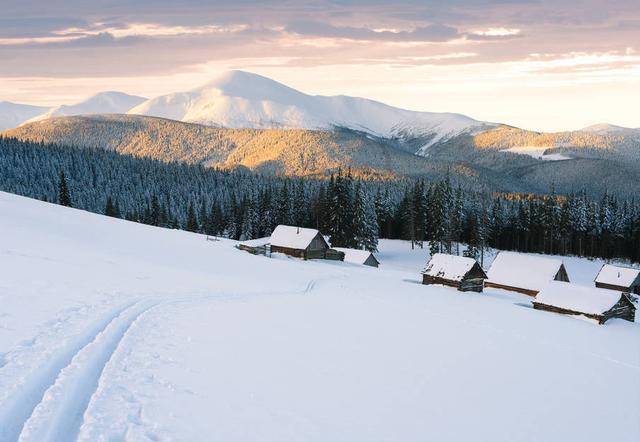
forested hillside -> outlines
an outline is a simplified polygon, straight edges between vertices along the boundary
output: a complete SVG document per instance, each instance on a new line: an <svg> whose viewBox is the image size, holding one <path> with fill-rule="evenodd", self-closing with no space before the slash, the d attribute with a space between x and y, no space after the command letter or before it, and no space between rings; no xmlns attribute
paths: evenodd
<svg viewBox="0 0 640 442"><path fill-rule="evenodd" d="M467 135L456 137L444 143L431 147L428 152L428 158L436 158L444 162L459 162L463 160L478 170L487 170L501 177L502 183L511 183L511 190L525 189L529 192L545 194L553 186L558 193L569 194L584 189L591 197L601 198L606 192L625 197L632 197L640 192L640 139L629 137L605 136L583 133L541 134L505 127L473 136ZM528 155L505 150L517 147L541 147L542 152L551 157L555 154L565 159L552 161L534 158ZM558 147L553 147L553 143L558 143Z"/></svg>
<svg viewBox="0 0 640 442"><path fill-rule="evenodd" d="M491 193L446 180L426 181L419 178L389 181L356 179L346 171L337 173L328 180L296 179L236 171L228 171L181 163L170 163L97 149L88 149L23 142L0 137L0 190L6 191L158 226L177 228L240 239L256 238L268 235L277 224L291 224L317 228L330 235L335 246L375 248L378 237L411 239L418 246L429 240L434 251L455 251L462 242L470 245L470 254L480 257L486 247L546 253L625 258L640 262L640 205L637 200L624 199L608 193L596 200L581 191L567 196L561 195L536 196L518 193Z"/></svg>
<svg viewBox="0 0 640 442"><path fill-rule="evenodd" d="M426 140L391 139L377 138L364 133L345 129L319 131L296 129L233 129L209 127L158 118L128 115L102 115L56 118L25 125L4 134L23 140L111 150L120 153L170 162L181 162L229 170L240 168L271 175L326 178L340 169L350 169L354 177L386 180L406 177L439 180L449 177L452 181L481 190L546 194L552 186L559 193L565 194L585 190L590 196L599 198L608 192L623 197L629 197L640 193L640 142L630 135L612 135L587 132L559 134L539 134L505 126L475 135L464 134L430 146L419 155L412 154ZM563 161L547 161L504 150L523 145L551 146L555 144L565 147L547 147L546 151L562 155Z"/></svg>
<svg viewBox="0 0 640 442"><path fill-rule="evenodd" d="M173 161L229 169L241 167L264 173L294 176L327 177L340 168L351 168L353 174L359 176L386 178L423 175L444 176L448 166L415 156L393 147L386 142L354 131L319 131L292 129L236 129L218 128L179 122L160 118L124 115L105 115L56 118L25 125L5 133L4 135L24 140L112 150L116 152L166 161Z"/></svg>

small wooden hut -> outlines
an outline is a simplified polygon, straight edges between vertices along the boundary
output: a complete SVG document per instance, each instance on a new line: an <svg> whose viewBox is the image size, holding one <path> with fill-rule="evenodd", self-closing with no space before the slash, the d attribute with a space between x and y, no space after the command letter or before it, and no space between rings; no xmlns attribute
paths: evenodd
<svg viewBox="0 0 640 442"><path fill-rule="evenodd" d="M636 308L629 298L627 294L618 291L582 286L565 282L552 281L538 293L533 302L534 308L568 315L581 316L594 320L601 324L612 318L620 318L633 322L635 318L635 312Z"/></svg>
<svg viewBox="0 0 640 442"><path fill-rule="evenodd" d="M466 257L438 253L433 255L422 273L423 275L423 284L427 285L434 284L441 284L457 288L460 291L468 291L483 292L484 280L488 277L475 259Z"/></svg>
<svg viewBox="0 0 640 442"><path fill-rule="evenodd" d="M327 242L318 230L314 229L283 225L278 225L274 230L270 238L271 253L283 253L292 256L305 259L332 259L341 260L344 258L343 254L334 250L331 250Z"/></svg>
<svg viewBox="0 0 640 442"><path fill-rule="evenodd" d="M334 250L344 253L344 261L355 264L371 266L372 267L378 267L380 263L376 258L373 253L365 250L346 248L335 247Z"/></svg>
<svg viewBox="0 0 640 442"><path fill-rule="evenodd" d="M238 244L237 248L255 255L264 255L266 256L270 254L269 243L270 239L271 238L267 237L244 241Z"/></svg>
<svg viewBox="0 0 640 442"><path fill-rule="evenodd" d="M484 287L493 287L522 293L530 296L534 296L551 281L560 281L569 282L569 278L561 260L511 252L500 252L494 260L488 272Z"/></svg>
<svg viewBox="0 0 640 442"><path fill-rule="evenodd" d="M603 266L595 279L595 287L620 291L640 295L640 270L636 269L606 264Z"/></svg>

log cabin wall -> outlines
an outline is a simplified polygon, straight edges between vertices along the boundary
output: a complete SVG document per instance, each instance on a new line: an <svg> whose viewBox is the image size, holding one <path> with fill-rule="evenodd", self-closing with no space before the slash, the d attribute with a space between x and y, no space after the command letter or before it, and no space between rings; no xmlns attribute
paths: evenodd
<svg viewBox="0 0 640 442"><path fill-rule="evenodd" d="M484 278L464 278L460 283L459 291L467 291L482 292L484 287Z"/></svg>
<svg viewBox="0 0 640 442"><path fill-rule="evenodd" d="M271 248L271 252L282 253L291 256L301 258L305 258L305 251L301 249L296 249L278 246L273 246L272 244Z"/></svg>
<svg viewBox="0 0 640 442"><path fill-rule="evenodd" d="M537 295L539 291L535 290L527 289L516 287L499 284L486 281L485 281L484 285L486 286L484 287L490 287L513 291L527 295L532 297Z"/></svg>
<svg viewBox="0 0 640 442"><path fill-rule="evenodd" d="M629 287L619 286L611 284L596 282L595 285L596 287L601 288L629 293L640 294L640 285L635 284Z"/></svg>
<svg viewBox="0 0 640 442"><path fill-rule="evenodd" d="M554 280L558 281L569 282L569 278L566 269L563 264L562 264L559 270L555 276Z"/></svg>
<svg viewBox="0 0 640 442"><path fill-rule="evenodd" d="M375 257L371 254L364 263L364 265L375 267L378 267L379 263Z"/></svg>
<svg viewBox="0 0 640 442"><path fill-rule="evenodd" d="M594 320L598 321L599 324L603 324L609 318L606 318L602 315L588 314L572 310L535 302L533 304L534 309L547 311L557 313L568 315L581 315Z"/></svg>
<svg viewBox="0 0 640 442"><path fill-rule="evenodd" d="M307 247L306 250L309 251L323 250L322 251L329 249L329 246L320 233L318 233Z"/></svg>
<svg viewBox="0 0 640 442"><path fill-rule="evenodd" d="M635 322L635 315L636 309L634 305L630 302L624 294L616 305L609 310L604 314L605 319L603 320L605 321L611 318L620 318L631 322Z"/></svg>
<svg viewBox="0 0 640 442"><path fill-rule="evenodd" d="M611 290L618 291L626 293L630 293L630 289L629 287L619 286L611 284L596 282L595 285L597 288L601 288Z"/></svg>
<svg viewBox="0 0 640 442"><path fill-rule="evenodd" d="M423 274L423 285L431 285L435 284L448 286L456 288L460 291L469 291L482 292L484 285L484 279L464 279L461 281L455 281L447 279L435 277L429 275Z"/></svg>
<svg viewBox="0 0 640 442"><path fill-rule="evenodd" d="M458 288L459 288L460 284L456 281L454 281L446 279L434 277L429 275L423 274L423 284L426 285L434 285L432 284L443 285Z"/></svg>

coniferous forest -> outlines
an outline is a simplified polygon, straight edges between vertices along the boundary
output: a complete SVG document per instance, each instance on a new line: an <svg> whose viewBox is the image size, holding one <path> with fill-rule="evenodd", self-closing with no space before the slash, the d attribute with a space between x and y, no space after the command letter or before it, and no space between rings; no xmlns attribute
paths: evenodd
<svg viewBox="0 0 640 442"><path fill-rule="evenodd" d="M0 190L147 224L239 239L250 239L269 235L277 224L288 224L317 228L330 236L332 245L376 250L378 237L408 239L416 247L430 247L433 252L461 253L460 244L469 244L464 253L482 260L486 247L527 252L609 258L621 258L640 263L640 202L605 193L603 197L594 199L584 191L569 195L556 195L551 188L548 195L525 195L462 187L451 180L432 182L421 180L367 181L352 178L348 171L338 171L328 180L300 179L259 175L242 171L227 171L177 163L168 163L101 150L23 142L0 137Z"/></svg>

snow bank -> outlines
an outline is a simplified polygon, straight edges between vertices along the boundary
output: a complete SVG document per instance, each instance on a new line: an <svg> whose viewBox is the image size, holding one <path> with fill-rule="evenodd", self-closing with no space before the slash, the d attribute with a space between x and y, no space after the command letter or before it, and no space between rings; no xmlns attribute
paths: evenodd
<svg viewBox="0 0 640 442"><path fill-rule="evenodd" d="M640 276L640 270L631 268L616 266L609 264L605 264L598 274L595 280L596 283L601 283L625 287L630 287Z"/></svg>
<svg viewBox="0 0 640 442"><path fill-rule="evenodd" d="M552 281L544 288L539 292L535 298L536 303L544 304L574 311L589 314L600 315L612 308L620 299L623 296L621 292L593 287L588 287L560 281Z"/></svg>
<svg viewBox="0 0 640 442"><path fill-rule="evenodd" d="M423 272L423 274L434 277L448 279L446 280L461 281L464 277L473 267L477 263L474 259L460 256L437 253L432 256Z"/></svg>
<svg viewBox="0 0 640 442"><path fill-rule="evenodd" d="M487 282L508 286L538 291L545 287L549 281L553 280L560 269L562 265L562 261L555 259L517 253L503 251L498 253L487 273Z"/></svg>

